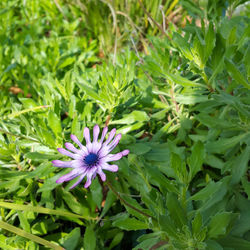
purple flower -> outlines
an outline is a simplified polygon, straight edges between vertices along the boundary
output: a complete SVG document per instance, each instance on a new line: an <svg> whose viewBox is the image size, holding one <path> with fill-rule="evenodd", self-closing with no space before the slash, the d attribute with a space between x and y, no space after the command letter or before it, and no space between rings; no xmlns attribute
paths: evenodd
<svg viewBox="0 0 250 250"><path fill-rule="evenodd" d="M79 149L75 148L73 144L69 143L65 143L65 146L69 151L63 148L56 149L62 154L70 157L74 160L68 161L64 161L56 160L52 161L53 165L57 167L72 168L72 171L65 175L59 178L56 182L58 183L62 183L66 181L69 181L77 177L80 177L75 184L71 188L71 189L78 185L83 179L86 175L87 180L84 186L86 188L90 187L91 182L96 176L96 174L99 174L103 182L106 180L106 176L103 170L107 170L113 172L118 171L118 165L109 165L108 162L116 161L129 154L129 150L125 150L116 154L110 154L111 151L116 147L119 142L121 138L121 133L115 136L116 130L115 128L111 130L107 139L105 142L103 142L108 131L107 127L103 128L102 135L100 141L98 141L98 138L100 130L99 126L95 124L93 131L93 141L91 142L89 129L86 126L84 129L84 135L86 142L86 146L83 146L76 136L72 134L71 139L81 148Z"/></svg>

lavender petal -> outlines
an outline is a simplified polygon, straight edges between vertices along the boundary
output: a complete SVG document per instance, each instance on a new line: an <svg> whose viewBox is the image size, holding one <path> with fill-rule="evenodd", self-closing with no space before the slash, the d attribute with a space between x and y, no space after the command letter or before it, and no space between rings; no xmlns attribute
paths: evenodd
<svg viewBox="0 0 250 250"><path fill-rule="evenodd" d="M113 138L116 132L116 130L117 129L113 128L110 133L107 140L102 144L105 146L113 139Z"/></svg>
<svg viewBox="0 0 250 250"><path fill-rule="evenodd" d="M120 140L122 135L120 134L118 134L110 144L106 146L103 146L99 152L99 156L102 157L106 156L108 154L116 147Z"/></svg>
<svg viewBox="0 0 250 250"><path fill-rule="evenodd" d="M80 154L81 153L80 150L76 149L73 144L67 142L66 144L65 142L65 147L69 150L77 154Z"/></svg>
<svg viewBox="0 0 250 250"><path fill-rule="evenodd" d="M104 172L100 169L98 169L97 173L98 173L101 178L101 179L103 182L106 181L106 176Z"/></svg>
<svg viewBox="0 0 250 250"><path fill-rule="evenodd" d="M76 183L75 183L69 188L71 189L75 188L83 179L86 175L87 174L82 174L79 178Z"/></svg>
<svg viewBox="0 0 250 250"><path fill-rule="evenodd" d="M95 125L93 129L93 142L97 142L100 131L100 129L98 125Z"/></svg>
<svg viewBox="0 0 250 250"><path fill-rule="evenodd" d="M84 135L86 143L87 144L91 143L90 135L89 128L85 127L84 130Z"/></svg>
<svg viewBox="0 0 250 250"><path fill-rule="evenodd" d="M120 152L116 154L109 154L100 159L101 163L104 162L116 161L122 158L123 156L121 152Z"/></svg>
<svg viewBox="0 0 250 250"><path fill-rule="evenodd" d="M87 154L88 152L87 148L81 144L81 143L75 135L71 134L71 136L70 136L72 140L73 141L78 145L84 154Z"/></svg>
<svg viewBox="0 0 250 250"><path fill-rule="evenodd" d="M53 160L52 163L55 167L70 168L74 167L72 165L72 161L65 161L57 160Z"/></svg>
<svg viewBox="0 0 250 250"><path fill-rule="evenodd" d="M74 159L76 159L76 154L74 154L68 151L63 148L57 148L58 152L69 157L70 157Z"/></svg>
<svg viewBox="0 0 250 250"><path fill-rule="evenodd" d="M100 138L100 143L103 143L103 141L108 131L108 127L107 126L103 129L101 139Z"/></svg>
<svg viewBox="0 0 250 250"><path fill-rule="evenodd" d="M110 165L106 163L102 165L102 169L105 170L107 170L111 172L117 172L118 170L118 166L116 165Z"/></svg>
<svg viewBox="0 0 250 250"><path fill-rule="evenodd" d="M67 174L59 178L56 182L57 183L63 183L63 182L71 180L75 178L80 174L77 172L80 172L75 170L77 169L75 169L73 170Z"/></svg>

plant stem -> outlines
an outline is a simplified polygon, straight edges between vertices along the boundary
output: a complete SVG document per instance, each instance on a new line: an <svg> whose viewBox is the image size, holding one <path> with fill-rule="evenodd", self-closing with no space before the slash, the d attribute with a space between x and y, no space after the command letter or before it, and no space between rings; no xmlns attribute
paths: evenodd
<svg viewBox="0 0 250 250"><path fill-rule="evenodd" d="M153 219L151 220L158 221L155 218L148 214L144 212L130 204L121 197L120 195L114 188L108 180L107 182L106 182L108 186L121 202L125 205L129 207L139 213L147 217Z"/></svg>

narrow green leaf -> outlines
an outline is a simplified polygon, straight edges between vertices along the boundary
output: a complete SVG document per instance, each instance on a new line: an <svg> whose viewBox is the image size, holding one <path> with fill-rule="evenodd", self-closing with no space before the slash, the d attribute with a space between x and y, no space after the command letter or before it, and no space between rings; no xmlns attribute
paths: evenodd
<svg viewBox="0 0 250 250"><path fill-rule="evenodd" d="M215 35L216 33L214 29L213 22L210 22L205 36L205 54L206 62L207 60L212 53L213 49L215 45L216 38Z"/></svg>
<svg viewBox="0 0 250 250"><path fill-rule="evenodd" d="M212 238L217 238L226 234L227 232L228 227L230 226L230 222L234 220L238 217L238 214L234 214L230 212L224 212L217 214L214 216L212 218L208 226L208 236Z"/></svg>
<svg viewBox="0 0 250 250"><path fill-rule="evenodd" d="M204 151L204 147L203 143L199 141L200 142L195 143L193 149L192 148L192 153L190 157L187 161L190 169L190 182L196 174L196 173L200 171L203 163L205 154Z"/></svg>
<svg viewBox="0 0 250 250"><path fill-rule="evenodd" d="M63 248L39 237L24 231L19 228L18 228L7 223L2 221L0 221L0 228L2 228L15 234L28 239L28 240L36 242L51 249L60 250L64 250Z"/></svg>
<svg viewBox="0 0 250 250"><path fill-rule="evenodd" d="M250 89L250 85L243 75L236 66L233 62L233 61L226 59L225 58L225 63L226 67L230 74L238 83L238 84L242 84L245 87L249 89Z"/></svg>
<svg viewBox="0 0 250 250"><path fill-rule="evenodd" d="M131 124L137 121L138 122L144 122L149 120L150 119L147 114L146 112L142 111L134 110L136 111L131 112L130 114L124 115L124 117L122 119L118 120L111 121L110 124Z"/></svg>
<svg viewBox="0 0 250 250"><path fill-rule="evenodd" d="M10 209L26 211L30 211L45 214L56 215L61 216L78 218L87 219L91 219L87 216L85 216L72 213L65 211L59 210L55 210L47 208L37 206L25 205L13 203L5 202L0 201L0 207L2 207ZM94 219L93 217L92 219Z"/></svg>
<svg viewBox="0 0 250 250"><path fill-rule="evenodd" d="M53 111L49 111L48 116L48 124L49 126L57 137L58 134L60 136L62 133L61 121L60 119Z"/></svg>
<svg viewBox="0 0 250 250"><path fill-rule="evenodd" d="M134 218L121 218L123 219L119 219L113 222L112 225L120 228L127 231L133 230L137 230L148 229L149 227L146 223L138 220Z"/></svg>
<svg viewBox="0 0 250 250"><path fill-rule="evenodd" d="M239 134L241 135L234 136L230 138L222 138L217 141L207 142L205 146L206 150L210 153L222 153L231 148L235 146L236 144L241 142L245 137L249 136L249 133L245 133L243 134Z"/></svg>
<svg viewBox="0 0 250 250"><path fill-rule="evenodd" d="M182 229L183 226L187 224L187 220L184 209L181 207L180 203L177 198L175 194L171 193L169 193L167 197L167 199L166 203L169 213L170 217L174 220L176 226L180 229Z"/></svg>
<svg viewBox="0 0 250 250"><path fill-rule="evenodd" d="M206 187L202 189L197 193L190 197L189 199L194 200L204 200L202 201L209 199L210 196L214 194L218 189L219 191L219 189L222 184L222 182L218 182L216 183L212 181L206 186Z"/></svg>
<svg viewBox="0 0 250 250"><path fill-rule="evenodd" d="M248 164L250 157L250 146L247 146L244 150L234 161L232 168L232 177L231 184L234 184L232 185L239 183L241 179L244 175L246 172L249 165Z"/></svg>
<svg viewBox="0 0 250 250"><path fill-rule="evenodd" d="M181 76L177 74L173 74L166 72L165 73L167 78L177 84L179 84L183 86L184 87L200 87L207 88L206 85L201 84L193 81L188 80L188 79Z"/></svg>
<svg viewBox="0 0 250 250"><path fill-rule="evenodd" d="M63 241L63 246L66 250L70 249L68 250L75 250L81 238L81 234L80 229L79 227L75 228L67 235L67 236L64 242Z"/></svg>
<svg viewBox="0 0 250 250"><path fill-rule="evenodd" d="M96 246L96 238L95 233L91 226L88 226L85 231L84 238L84 249L89 250L95 250Z"/></svg>
<svg viewBox="0 0 250 250"><path fill-rule="evenodd" d="M228 236L228 237L220 239L217 241L224 247L223 249L227 248L231 249L244 250L249 250L250 248L250 241L248 241L244 239L231 236Z"/></svg>
<svg viewBox="0 0 250 250"><path fill-rule="evenodd" d="M197 212L197 213L195 217L192 222L192 231L194 235L198 235L200 232L202 228L202 216L200 212Z"/></svg>

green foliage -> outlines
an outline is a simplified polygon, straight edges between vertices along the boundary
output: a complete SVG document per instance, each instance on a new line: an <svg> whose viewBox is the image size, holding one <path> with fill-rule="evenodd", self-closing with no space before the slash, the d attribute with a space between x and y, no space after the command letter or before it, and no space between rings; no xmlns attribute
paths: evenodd
<svg viewBox="0 0 250 250"><path fill-rule="evenodd" d="M89 249L250 249L250 188L249 179L250 145L249 22L249 3L245 1L112 1L60 1L6 0L0 2L0 116L0 248L8 249ZM97 177L87 191L82 184L72 190L68 189L74 182L63 185L54 182L68 171L54 168L50 161L63 158L56 150L69 140L71 132L83 141L83 128L87 126L91 128L97 123L103 128L106 123L123 135L118 149L129 149L131 154L119 161L119 172L107 174L108 183L102 183Z"/></svg>

